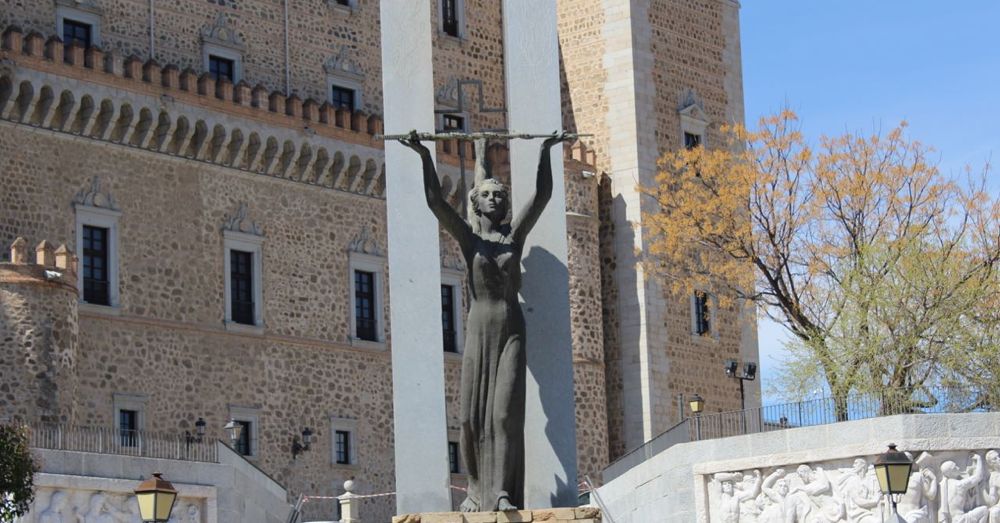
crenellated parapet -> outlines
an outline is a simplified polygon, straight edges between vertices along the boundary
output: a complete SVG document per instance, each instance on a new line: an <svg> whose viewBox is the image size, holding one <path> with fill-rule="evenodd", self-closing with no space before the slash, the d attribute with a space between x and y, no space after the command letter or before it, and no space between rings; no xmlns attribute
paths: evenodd
<svg viewBox="0 0 1000 523"><path fill-rule="evenodd" d="M0 385L0 417L10 417L27 421L72 422L76 405L78 330L77 258L64 244L56 248L50 242L43 240L32 250L24 238L19 237L11 245L9 262L0 263L0 332L5 333L0 339Z"/></svg>
<svg viewBox="0 0 1000 523"><path fill-rule="evenodd" d="M3 33L0 48L0 119L12 122L283 179L380 198L385 191L384 143L375 137L384 130L381 117L334 106L243 82L234 84L227 79L159 63L93 47L85 48L75 43L66 47L56 35L46 38L36 31L25 35L17 26L9 26ZM472 162L472 143L454 140L437 142L438 157L445 178L460 162L460 154ZM584 143L564 146L565 159L593 165L596 155ZM455 189L459 184L446 180Z"/></svg>

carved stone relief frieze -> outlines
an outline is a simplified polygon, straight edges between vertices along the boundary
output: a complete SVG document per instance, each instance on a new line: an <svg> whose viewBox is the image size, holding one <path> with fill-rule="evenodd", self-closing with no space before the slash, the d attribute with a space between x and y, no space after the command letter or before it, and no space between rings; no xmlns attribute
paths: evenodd
<svg viewBox="0 0 1000 523"><path fill-rule="evenodd" d="M874 470L875 456L859 456L854 458L746 471L721 472L706 476L710 522L739 523L878 523L890 517L889 501L881 492ZM914 462L908 490L898 501L898 514L906 523L1000 523L1000 454L995 450L980 451L916 452L908 453Z"/></svg>
<svg viewBox="0 0 1000 523"><path fill-rule="evenodd" d="M37 490L35 500L28 514L14 521L18 523L49 523L69 521L85 523L123 523L137 521L141 518L135 496L116 492L53 488L42 487ZM169 523L205 523L205 500L195 498L179 498L174 506Z"/></svg>

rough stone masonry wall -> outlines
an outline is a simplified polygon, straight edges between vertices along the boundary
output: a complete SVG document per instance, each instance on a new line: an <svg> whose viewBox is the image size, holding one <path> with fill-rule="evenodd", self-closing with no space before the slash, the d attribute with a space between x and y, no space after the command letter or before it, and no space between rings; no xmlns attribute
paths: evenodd
<svg viewBox="0 0 1000 523"><path fill-rule="evenodd" d="M360 74L362 111L381 114L381 63L378 1L361 0L351 9L327 0L296 0L288 2L290 86L286 94L326 101L330 96L324 64L338 56L348 58ZM182 70L190 68L199 73L204 72L201 32L222 16L243 42L244 80L252 86L262 85L267 89L285 91L284 16L283 2L271 0L175 0L155 3L155 60L161 64L175 64ZM504 98L502 36L499 3L492 0L463 1L465 22L463 38L452 38L437 30L440 13L438 2L433 2L435 91L457 78L483 80L489 107L502 106ZM116 50L124 56L136 55L144 62L149 58L149 2L145 0L94 0L102 10L101 38L104 51ZM47 35L56 33L55 2L49 1L0 0L0 26L19 25L26 33L34 31ZM471 125L477 127L497 127L501 120L496 114L472 118Z"/></svg>
<svg viewBox="0 0 1000 523"><path fill-rule="evenodd" d="M78 325L75 282L63 276L52 279L46 277L45 270L66 273L63 269L34 264L0 263L0 362L0 417L10 417L18 420L72 423L77 399ZM35 258L32 251L28 259Z"/></svg>
<svg viewBox="0 0 1000 523"><path fill-rule="evenodd" d="M692 102L700 103L710 122L703 141L709 148L720 143L719 125L731 122L735 114L731 107L738 106L742 114L742 91L732 92L732 75L741 78L739 63L733 64L726 48L734 43L723 22L732 6L728 0L655 0L648 11L652 33L653 75L657 82L657 95L653 112L657 115L658 155L683 146L679 109ZM684 413L678 409L677 395L699 393L705 398L708 412L740 409L739 383L725 377L722 363L728 359L740 359L740 325L738 311L733 307L719 308L716 314L717 337L691 335L690 297L665 292L667 341L659 346L666 350L670 366L668 383L662 384L658 394L667 399L671 408L664 413L668 426L680 420Z"/></svg>
<svg viewBox="0 0 1000 523"><path fill-rule="evenodd" d="M0 133L0 171L7 196L21 205L0 208L0 222L20 221L24 236L75 242L72 196L96 174L120 206L120 256L121 307L116 315L82 311L79 330L79 424L112 426L114 392L147 396L145 429L173 433L191 429L198 416L207 419L209 438L220 438L231 406L259 408L258 464L295 494L331 494L334 486L355 475L366 490L384 492L393 490L391 385L388 352L352 347L349 342L349 245L364 229L378 250L385 250L383 200L269 178L183 159L24 128ZM223 324L223 219L245 201L250 217L263 228L263 334L228 333ZM356 440L358 465L332 465L330 417L359 419ZM317 433L312 450L292 460L290 439L308 425ZM391 503L373 504L368 513L381 521L389 518ZM333 510L314 503L308 510Z"/></svg>

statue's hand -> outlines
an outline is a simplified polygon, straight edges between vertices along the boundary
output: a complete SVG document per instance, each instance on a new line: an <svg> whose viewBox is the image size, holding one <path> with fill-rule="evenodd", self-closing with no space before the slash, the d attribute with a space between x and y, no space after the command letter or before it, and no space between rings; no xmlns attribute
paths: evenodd
<svg viewBox="0 0 1000 523"><path fill-rule="evenodd" d="M422 144L419 138L419 135L416 130L411 130L407 138L401 138L397 140L405 146L415 151L422 156L429 153L427 147Z"/></svg>
<svg viewBox="0 0 1000 523"><path fill-rule="evenodd" d="M564 142L568 141L572 139L566 131L558 132L553 132L551 136L545 139L542 145L543 149L547 149L558 143Z"/></svg>

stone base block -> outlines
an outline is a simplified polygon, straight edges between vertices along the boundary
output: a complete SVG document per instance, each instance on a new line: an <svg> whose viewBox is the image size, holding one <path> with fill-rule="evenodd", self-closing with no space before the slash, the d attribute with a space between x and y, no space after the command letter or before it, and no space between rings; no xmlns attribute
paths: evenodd
<svg viewBox="0 0 1000 523"><path fill-rule="evenodd" d="M392 523L531 523L535 522L558 523L596 523L602 520L600 509L593 507L577 507L575 508L562 508L497 512L450 512L411 514L397 516L393 518Z"/></svg>

